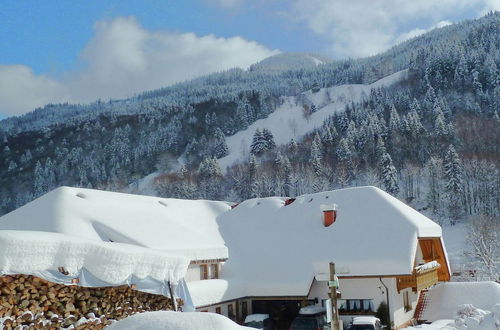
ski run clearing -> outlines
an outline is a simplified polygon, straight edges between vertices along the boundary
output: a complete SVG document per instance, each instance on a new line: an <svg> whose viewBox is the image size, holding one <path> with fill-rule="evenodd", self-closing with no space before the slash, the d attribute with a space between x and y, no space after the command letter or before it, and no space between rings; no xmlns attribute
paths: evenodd
<svg viewBox="0 0 500 330"><path fill-rule="evenodd" d="M271 131L277 145L289 143L292 138L297 140L309 132L322 126L325 120L334 114L345 110L346 105L362 101L374 89L392 85L407 78L408 70L402 70L379 80L369 85L359 84L349 84L320 89L316 94L309 90L295 97L287 97L282 105L267 117L256 121L246 129L226 138L226 142L229 149L229 154L219 160L219 165L224 172L227 167L247 159L250 153L249 149L254 134L256 130L266 128ZM313 104L318 109L310 117L306 119L303 112L303 104Z"/></svg>

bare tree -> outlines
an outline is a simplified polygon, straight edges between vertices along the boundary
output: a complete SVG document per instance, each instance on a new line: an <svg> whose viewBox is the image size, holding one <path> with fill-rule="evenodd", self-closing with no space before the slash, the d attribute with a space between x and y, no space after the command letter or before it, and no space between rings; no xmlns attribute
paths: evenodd
<svg viewBox="0 0 500 330"><path fill-rule="evenodd" d="M467 239L472 249L467 254L471 256L475 261L479 263L481 270L488 279L496 281L500 281L500 217L480 216L476 216L471 222Z"/></svg>

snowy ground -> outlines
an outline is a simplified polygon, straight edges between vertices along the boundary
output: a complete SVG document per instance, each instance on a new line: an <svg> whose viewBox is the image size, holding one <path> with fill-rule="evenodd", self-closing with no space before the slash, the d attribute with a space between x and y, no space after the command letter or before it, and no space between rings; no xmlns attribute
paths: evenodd
<svg viewBox="0 0 500 330"><path fill-rule="evenodd" d="M150 312L138 314L132 316L117 322L106 329L112 330L154 330L158 329L167 330L183 330L187 329L194 330L235 330L254 329L252 328L244 327L237 324L226 317L218 314L197 312L190 313L172 312L161 311L159 312Z"/></svg>
<svg viewBox="0 0 500 330"><path fill-rule="evenodd" d="M496 330L500 329L500 303L497 303L490 308L490 310L484 310L477 308L470 304L460 305L455 314L457 318L453 319L445 319L437 320L429 324L424 324L417 326L405 328L415 330L419 329L436 330Z"/></svg>
<svg viewBox="0 0 500 330"><path fill-rule="evenodd" d="M443 234L443 238L445 245L452 270L452 272L458 271L462 271L468 261L468 259L465 253L467 250L467 237L468 229L466 223L459 223L453 226L449 225L442 225Z"/></svg>

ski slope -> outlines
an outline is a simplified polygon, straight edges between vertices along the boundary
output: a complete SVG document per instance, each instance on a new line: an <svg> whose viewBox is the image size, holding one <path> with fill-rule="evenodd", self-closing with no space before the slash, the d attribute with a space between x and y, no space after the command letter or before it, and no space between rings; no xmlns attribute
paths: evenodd
<svg viewBox="0 0 500 330"><path fill-rule="evenodd" d="M234 164L248 159L252 139L256 130L266 128L270 130L274 136L275 141L277 145L289 143L292 138L297 140L309 132L317 128L321 127L325 120L336 113L344 110L346 105L352 102L358 102L367 97L370 93L372 89L391 85L407 78L408 70L402 70L379 80L369 85L355 84L341 85L322 89L318 92L314 93L310 90L297 97L287 97L284 103L271 114L267 117L256 121L246 129L226 138L226 142L229 149L229 154L219 160L219 164L224 172L230 166ZM314 104L318 110L308 118L304 118L303 107L304 101L309 104Z"/></svg>

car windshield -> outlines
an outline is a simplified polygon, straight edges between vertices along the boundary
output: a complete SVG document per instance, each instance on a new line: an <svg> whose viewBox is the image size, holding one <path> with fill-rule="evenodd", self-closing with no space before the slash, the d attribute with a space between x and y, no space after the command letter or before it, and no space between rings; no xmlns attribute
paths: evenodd
<svg viewBox="0 0 500 330"><path fill-rule="evenodd" d="M291 329L295 330L310 329L317 329L318 327L318 321L314 318L297 318L292 322Z"/></svg>
<svg viewBox="0 0 500 330"><path fill-rule="evenodd" d="M250 327L258 329L262 329L263 327L263 321L251 321L249 322L245 322L244 325Z"/></svg>
<svg viewBox="0 0 500 330"><path fill-rule="evenodd" d="M375 329L374 325L368 325L354 324L356 325L352 325L350 329L353 330L375 330Z"/></svg>

